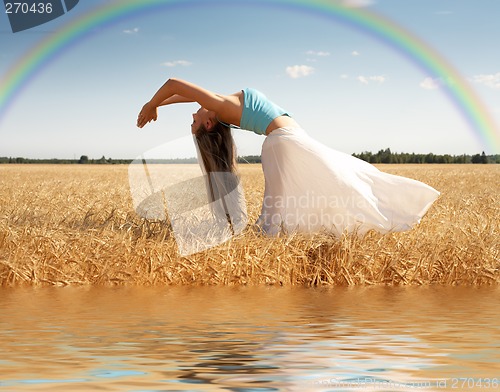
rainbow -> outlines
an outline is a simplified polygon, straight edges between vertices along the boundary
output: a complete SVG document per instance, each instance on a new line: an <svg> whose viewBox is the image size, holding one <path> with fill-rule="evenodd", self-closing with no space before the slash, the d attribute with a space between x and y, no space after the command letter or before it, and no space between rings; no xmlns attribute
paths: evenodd
<svg viewBox="0 0 500 392"><path fill-rule="evenodd" d="M330 0L247 0L233 1L226 0L214 2L224 4L240 4L245 2L255 6L267 7L272 6L292 8L300 12L317 14L365 33L387 45L421 69L426 76L447 81L442 88L448 98L458 110L470 129L483 145L487 146L495 153L500 152L500 131L485 106L474 91L454 67L438 53L413 34L391 21L365 9L348 8ZM0 81L0 121L15 99L36 75L62 53L80 40L91 34L94 28L115 22L141 12L146 12L160 8L180 6L206 5L206 0L120 0L97 8L71 21L55 34L42 41L15 63Z"/></svg>

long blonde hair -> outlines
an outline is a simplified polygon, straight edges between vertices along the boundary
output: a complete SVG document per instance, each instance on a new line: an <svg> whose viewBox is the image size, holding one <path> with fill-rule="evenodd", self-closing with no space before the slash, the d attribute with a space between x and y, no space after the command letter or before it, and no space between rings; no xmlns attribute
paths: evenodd
<svg viewBox="0 0 500 392"><path fill-rule="evenodd" d="M209 131L202 124L196 134L196 138L204 166L207 173L216 172L227 172L236 173L236 150L234 141L231 132L230 127L217 121L213 128Z"/></svg>
<svg viewBox="0 0 500 392"><path fill-rule="evenodd" d="M232 136L230 127L217 121L213 128L209 131L202 125L198 130L195 135L203 164L208 175L206 175L206 182L207 192L211 208L216 217L225 217L228 223L232 234L238 233L246 226L247 218L246 205L237 169L236 160L236 147Z"/></svg>

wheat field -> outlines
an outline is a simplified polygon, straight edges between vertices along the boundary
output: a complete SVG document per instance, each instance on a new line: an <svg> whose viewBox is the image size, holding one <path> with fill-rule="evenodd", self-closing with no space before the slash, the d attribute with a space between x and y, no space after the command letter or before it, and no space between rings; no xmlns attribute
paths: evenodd
<svg viewBox="0 0 500 392"><path fill-rule="evenodd" d="M187 257L180 256L170 227L165 221L148 221L135 215L129 190L127 165L0 165L0 286L34 285L284 285L288 286L359 285L387 284L392 285L488 285L500 283L500 165L379 165L380 170L426 182L440 191L441 195L417 227L407 232L382 235L370 231L365 237L345 236L338 238L325 234L295 235L273 238L264 237L250 224L242 233L221 245ZM249 222L255 222L260 210L264 187L261 165L239 165L247 203Z"/></svg>

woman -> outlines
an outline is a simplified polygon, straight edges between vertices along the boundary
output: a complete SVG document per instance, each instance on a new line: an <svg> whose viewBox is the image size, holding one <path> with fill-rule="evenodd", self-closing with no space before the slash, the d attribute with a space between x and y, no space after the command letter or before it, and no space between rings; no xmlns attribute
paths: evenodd
<svg viewBox="0 0 500 392"><path fill-rule="evenodd" d="M157 110L159 106L183 102L197 102L202 106L193 116L191 131L196 137L206 172L227 171L235 172L235 157L230 125L267 136L262 148L262 164L265 180L265 190L261 214L257 223L266 234L273 235L283 232L315 232L325 230L339 236L344 232L363 234L372 228L382 233L408 230L422 218L439 194L435 189L418 181L385 173L366 162L327 147L309 137L306 133L286 111L268 100L262 93L252 89L246 89L231 95L220 95L188 82L171 78L157 92L149 102L144 105L138 117L137 124L140 128L157 118Z"/></svg>

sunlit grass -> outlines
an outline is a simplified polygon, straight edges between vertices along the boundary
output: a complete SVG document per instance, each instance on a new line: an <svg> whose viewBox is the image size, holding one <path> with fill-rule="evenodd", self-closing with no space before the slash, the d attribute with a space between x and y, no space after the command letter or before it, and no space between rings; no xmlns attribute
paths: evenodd
<svg viewBox="0 0 500 392"><path fill-rule="evenodd" d="M0 165L0 285L137 284L143 285L176 284L238 285L247 284L306 285L413 284L479 285L500 283L500 165L380 165L381 170L421 180L438 189L442 194L418 226L407 232L382 235L372 232L361 238L350 236L334 237L326 234L294 235L278 238L264 237L251 224L239 235L219 246L187 257L180 257L170 226L165 222L147 221L137 216L133 209L128 184L127 165ZM260 165L240 165L250 222L254 222L260 212L264 183Z"/></svg>

